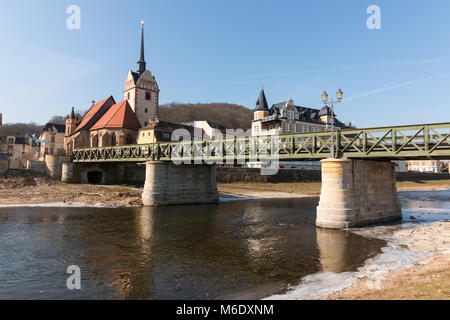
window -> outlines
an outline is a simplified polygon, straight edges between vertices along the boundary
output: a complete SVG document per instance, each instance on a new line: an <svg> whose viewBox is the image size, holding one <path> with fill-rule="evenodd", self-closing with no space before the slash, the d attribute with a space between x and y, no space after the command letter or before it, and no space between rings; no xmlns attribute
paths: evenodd
<svg viewBox="0 0 450 320"><path fill-rule="evenodd" d="M52 136L51 138L51 142L54 143L55 141L55 136Z"/></svg>
<svg viewBox="0 0 450 320"><path fill-rule="evenodd" d="M285 129L286 127L286 132L289 132L290 131L290 127L288 123L287 122Z"/></svg>
<svg viewBox="0 0 450 320"><path fill-rule="evenodd" d="M148 113L148 109L146 107L144 111L146 112L144 113Z"/></svg>
<svg viewBox="0 0 450 320"><path fill-rule="evenodd" d="M148 91L146 91L145 94L145 99L147 100L151 100L151 93Z"/></svg>
<svg viewBox="0 0 450 320"><path fill-rule="evenodd" d="M131 99L130 98L130 92L128 92L127 95L127 100Z"/></svg>
<svg viewBox="0 0 450 320"><path fill-rule="evenodd" d="M304 129L305 129L304 132L309 132L309 127L305 126Z"/></svg>
<svg viewBox="0 0 450 320"><path fill-rule="evenodd" d="M144 126L147 126L147 122L144 122Z"/></svg>
<svg viewBox="0 0 450 320"><path fill-rule="evenodd" d="M294 117L294 112L292 110L288 110L288 119L293 119Z"/></svg>

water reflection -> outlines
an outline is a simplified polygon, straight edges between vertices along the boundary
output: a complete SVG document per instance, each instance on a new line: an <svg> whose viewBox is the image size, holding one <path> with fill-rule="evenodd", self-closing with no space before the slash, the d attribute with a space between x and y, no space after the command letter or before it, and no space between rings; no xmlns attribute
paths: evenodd
<svg viewBox="0 0 450 320"><path fill-rule="evenodd" d="M212 299L220 297L238 297L244 292L250 293L246 298L261 298L298 281L303 276L323 270L339 272L357 269L367 257L378 253L385 242L378 240L371 240L345 232L316 229L314 224L317 198L306 199L260 200L232 202L213 205L115 209L93 208L20 208L0 209L0 242L3 248L0 252L0 298L129 299ZM79 265L82 271L82 291L67 291L65 284L67 277L65 270L71 264Z"/></svg>

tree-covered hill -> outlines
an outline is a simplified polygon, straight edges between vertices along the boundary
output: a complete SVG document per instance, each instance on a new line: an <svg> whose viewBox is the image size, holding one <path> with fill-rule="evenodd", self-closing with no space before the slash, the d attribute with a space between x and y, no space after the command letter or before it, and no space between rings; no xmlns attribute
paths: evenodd
<svg viewBox="0 0 450 320"><path fill-rule="evenodd" d="M205 104L201 103L194 104L172 103L159 106L159 116L161 121L179 122L188 122L198 120L205 120L231 128L238 128L247 129L251 127L251 121L253 118L253 111L240 105L225 103L209 103Z"/></svg>

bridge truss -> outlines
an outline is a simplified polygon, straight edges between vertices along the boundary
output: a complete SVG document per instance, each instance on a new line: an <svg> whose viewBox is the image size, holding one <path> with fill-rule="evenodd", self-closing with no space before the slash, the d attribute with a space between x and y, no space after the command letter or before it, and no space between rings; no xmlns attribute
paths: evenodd
<svg viewBox="0 0 450 320"><path fill-rule="evenodd" d="M330 132L316 132L312 133L289 134L238 138L218 140L199 140L175 142L163 142L148 144L78 149L72 150L72 162L132 162L155 161L185 161L213 163L229 163L264 160L307 161L324 159L331 156L331 146L332 138ZM334 132L335 157L340 158L371 159L399 160L406 159L450 159L450 123L433 124L342 130Z"/></svg>

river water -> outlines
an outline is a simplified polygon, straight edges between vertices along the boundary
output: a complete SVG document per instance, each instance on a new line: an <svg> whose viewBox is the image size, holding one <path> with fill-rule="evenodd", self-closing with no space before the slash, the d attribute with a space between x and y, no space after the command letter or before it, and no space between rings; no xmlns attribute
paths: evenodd
<svg viewBox="0 0 450 320"><path fill-rule="evenodd" d="M314 225L318 198L299 198L295 199L272 199L233 201L212 205L107 209L99 208L0 208L0 299L203 299L238 298L257 299L285 291L288 286L296 284L302 277L322 271L341 272L354 271L363 265L365 260L378 255L386 244L383 240L367 238L350 232L317 229ZM401 198L409 217L414 212L418 219L427 214L426 207L439 216L448 208L450 193L404 193ZM81 271L81 290L68 290L66 283L68 276L66 270L69 265L78 265Z"/></svg>

